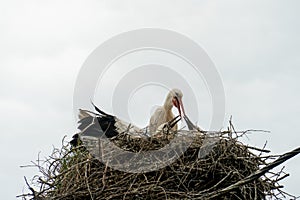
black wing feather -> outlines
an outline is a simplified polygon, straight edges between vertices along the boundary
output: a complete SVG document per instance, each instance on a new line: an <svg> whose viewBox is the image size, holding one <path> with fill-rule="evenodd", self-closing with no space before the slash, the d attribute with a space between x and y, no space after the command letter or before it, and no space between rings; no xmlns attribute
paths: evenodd
<svg viewBox="0 0 300 200"><path fill-rule="evenodd" d="M82 119L78 121L78 128L81 132L80 135L84 136L88 136L100 138L101 137L105 134L106 138L111 138L118 135L118 133L115 126L116 121L115 117L104 112L92 103L95 109L100 115L96 115L96 120L94 120L95 116L89 116ZM79 136L78 134L75 134L70 142L71 146L76 146L78 145L80 141Z"/></svg>

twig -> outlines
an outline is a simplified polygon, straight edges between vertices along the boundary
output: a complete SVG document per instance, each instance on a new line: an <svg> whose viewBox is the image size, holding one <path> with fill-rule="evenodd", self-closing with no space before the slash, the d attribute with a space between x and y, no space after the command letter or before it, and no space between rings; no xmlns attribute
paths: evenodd
<svg viewBox="0 0 300 200"><path fill-rule="evenodd" d="M247 177L227 187L211 193L204 195L212 199L220 196L223 194L231 191L256 179L257 179L270 170L286 161L291 158L295 156L300 153L300 147L290 152L284 154L278 158L278 159L259 170Z"/></svg>

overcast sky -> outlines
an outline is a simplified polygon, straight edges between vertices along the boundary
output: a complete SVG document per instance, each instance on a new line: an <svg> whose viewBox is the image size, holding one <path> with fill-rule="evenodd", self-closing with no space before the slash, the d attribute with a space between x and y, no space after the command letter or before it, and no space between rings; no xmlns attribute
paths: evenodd
<svg viewBox="0 0 300 200"><path fill-rule="evenodd" d="M35 160L41 151L41 157L48 156L54 146L59 147L64 134L69 139L76 130L73 112L73 91L77 75L84 61L98 45L115 35L130 30L147 27L170 29L186 35L201 45L206 51L215 64L222 78L226 96L226 121L232 114L234 123L237 129L246 129L250 128L270 130L270 134L254 133L245 141L261 147L268 139L268 148L274 153L283 153L300 146L300 128L299 124L300 106L300 58L299 54L300 50L300 2L296 0L283 1L275 0L257 0L245 1L229 0L225 1L203 0L191 0L181 1L177 0L121 1L114 0L104 1L85 1L81 0L63 1L54 0L50 1L21 1L0 1L0 22L1 26L0 37L0 92L1 127L0 154L2 163L0 173L1 199L15 199L16 195L21 194L24 186L23 176L32 177L37 171L27 168L20 168L21 165L30 164L30 160ZM282 182L285 186L286 191L299 196L300 164L300 155L285 163L287 172L292 175Z"/></svg>

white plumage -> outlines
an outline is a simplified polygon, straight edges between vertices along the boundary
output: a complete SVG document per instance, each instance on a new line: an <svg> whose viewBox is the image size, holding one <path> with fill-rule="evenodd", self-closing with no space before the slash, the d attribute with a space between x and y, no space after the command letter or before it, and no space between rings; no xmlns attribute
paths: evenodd
<svg viewBox="0 0 300 200"><path fill-rule="evenodd" d="M179 89L172 89L168 94L163 105L163 106L157 108L154 113L151 117L150 119L149 128L150 134L155 134L160 126L165 123L170 122L173 118L174 120L174 114L171 112L174 105L178 110L181 117L185 116L185 113L182 101L183 94L182 93ZM176 123L175 126L171 129L176 132L178 128Z"/></svg>
<svg viewBox="0 0 300 200"><path fill-rule="evenodd" d="M80 133L74 135L71 144L76 146L78 137L80 136L85 137L93 137L100 138L104 135L109 138L113 138L121 134L125 134L129 135L133 138L141 138L146 139L150 137L160 137L170 130L177 131L177 122L181 119L189 120L188 119L185 114L182 102L182 98L183 94L179 89L172 89L168 94L164 103L164 105L156 109L150 120L149 126L142 128L135 126L131 123L126 122L122 120L115 116L108 114L104 112L94 105L94 107L97 113L85 110L79 110L79 124L78 128L80 131ZM177 108L179 112L179 116L175 117L172 111L173 105Z"/></svg>

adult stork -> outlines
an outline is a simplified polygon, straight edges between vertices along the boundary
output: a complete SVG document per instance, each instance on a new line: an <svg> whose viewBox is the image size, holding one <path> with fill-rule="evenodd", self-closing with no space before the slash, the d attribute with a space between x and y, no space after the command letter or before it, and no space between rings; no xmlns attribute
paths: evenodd
<svg viewBox="0 0 300 200"><path fill-rule="evenodd" d="M182 101L183 94L180 90L175 88L175 89L170 90L170 91L167 96L163 105L163 106L157 108L152 116L151 116L149 125L149 129L151 134L155 134L161 125L174 119L174 115L172 112L173 105L174 106L178 109L179 115L181 118L185 118L185 112L184 107ZM178 127L176 123L171 130L173 131L177 131Z"/></svg>
<svg viewBox="0 0 300 200"><path fill-rule="evenodd" d="M121 134L125 134L133 138L149 139L151 136L149 133L149 127L140 128L130 123L124 121L115 116L108 114L104 112L94 105L94 107L97 113L91 111L79 109L79 116L78 129L81 131L73 136L73 139L69 142L73 146L78 146L81 142L80 137L87 137L100 138L104 136L104 135L108 138L113 138ZM161 133L165 132L174 127L180 119L178 116L163 124L157 128L157 135L161 135Z"/></svg>
<svg viewBox="0 0 300 200"><path fill-rule="evenodd" d="M96 113L86 110L79 110L79 124L78 128L80 131L79 133L74 135L73 139L70 143L74 146L77 146L79 140L79 136L100 137L104 135L108 138L112 138L117 136L120 134L125 134L129 135L133 138L142 138L146 139L152 136L159 135L165 132L170 130L177 131L177 123L183 117L187 124L190 130L194 126L189 120L185 113L182 101L183 93L178 89L172 89L168 94L163 106L156 109L150 120L149 126L144 128L140 128L130 123L124 121L115 116L108 114L101 110L93 104L95 109L98 112ZM171 110L174 105L178 110L179 116L175 117Z"/></svg>

